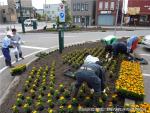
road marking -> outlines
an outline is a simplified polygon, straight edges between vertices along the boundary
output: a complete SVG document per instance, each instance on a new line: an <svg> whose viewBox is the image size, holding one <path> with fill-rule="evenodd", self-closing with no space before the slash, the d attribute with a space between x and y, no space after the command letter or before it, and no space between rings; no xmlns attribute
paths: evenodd
<svg viewBox="0 0 150 113"><path fill-rule="evenodd" d="M28 46L20 46L23 48L32 49L45 50L50 49L48 48L40 47ZM1 55L0 58L3 58L5 56ZM12 53L12 52L11 51L11 53Z"/></svg>
<svg viewBox="0 0 150 113"><path fill-rule="evenodd" d="M77 37L75 36L63 36L66 37Z"/></svg>
<svg viewBox="0 0 150 113"><path fill-rule="evenodd" d="M143 73L143 76L150 76L150 74L147 74Z"/></svg>
<svg viewBox="0 0 150 113"><path fill-rule="evenodd" d="M138 54L142 56L146 56L150 57L150 54Z"/></svg>
<svg viewBox="0 0 150 113"><path fill-rule="evenodd" d="M45 50L49 48L40 47L28 46L21 45L23 46L20 47L25 48L32 49Z"/></svg>
<svg viewBox="0 0 150 113"><path fill-rule="evenodd" d="M47 50L49 49L44 49L46 50L40 50L32 53L25 56L23 57L26 58L35 54L43 51ZM2 73L6 68L7 70L8 66L3 67L1 70L0 68L0 73ZM16 62L17 61L13 61L12 64L15 64ZM19 60L21 60L20 58Z"/></svg>

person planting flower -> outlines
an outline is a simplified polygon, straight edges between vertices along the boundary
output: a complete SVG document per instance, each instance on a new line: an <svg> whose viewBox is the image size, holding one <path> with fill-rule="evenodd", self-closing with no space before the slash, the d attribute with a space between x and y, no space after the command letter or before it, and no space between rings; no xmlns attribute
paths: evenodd
<svg viewBox="0 0 150 113"><path fill-rule="evenodd" d="M94 62L87 62L82 65L79 70L77 70L76 74L75 72L76 80L75 86L74 88L73 97L77 97L78 91L80 87L83 83L84 82L86 82L88 86L90 89L94 89L94 98L95 102L94 103L96 104L98 100L97 98L99 98L101 94L104 89L105 85L104 82L105 84L105 74L104 70L103 70L100 62L98 61ZM89 54L87 53L84 55L86 56Z"/></svg>

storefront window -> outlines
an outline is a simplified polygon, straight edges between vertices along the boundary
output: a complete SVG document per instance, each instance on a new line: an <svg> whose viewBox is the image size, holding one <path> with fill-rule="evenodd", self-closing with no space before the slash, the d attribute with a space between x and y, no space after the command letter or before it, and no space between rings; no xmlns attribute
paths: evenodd
<svg viewBox="0 0 150 113"><path fill-rule="evenodd" d="M140 22L146 22L148 20L148 16L146 15L142 15L144 16L140 16Z"/></svg>

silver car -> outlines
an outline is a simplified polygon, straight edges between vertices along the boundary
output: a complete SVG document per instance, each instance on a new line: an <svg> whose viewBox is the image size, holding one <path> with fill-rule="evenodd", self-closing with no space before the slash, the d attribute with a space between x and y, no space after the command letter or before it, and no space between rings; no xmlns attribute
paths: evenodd
<svg viewBox="0 0 150 113"><path fill-rule="evenodd" d="M146 35L143 39L142 43L145 48L149 48L150 50L150 35Z"/></svg>

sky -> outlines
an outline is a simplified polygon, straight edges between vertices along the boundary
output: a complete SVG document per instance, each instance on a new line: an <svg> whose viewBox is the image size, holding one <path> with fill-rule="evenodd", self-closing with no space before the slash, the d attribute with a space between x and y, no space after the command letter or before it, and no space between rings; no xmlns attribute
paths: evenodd
<svg viewBox="0 0 150 113"><path fill-rule="evenodd" d="M32 4L35 8L40 9L44 8L43 7L44 2L45 4L45 0L32 0ZM46 3L49 4L55 4L60 3L61 0L46 0ZM7 4L7 0L0 0L0 4L4 4L2 3Z"/></svg>

